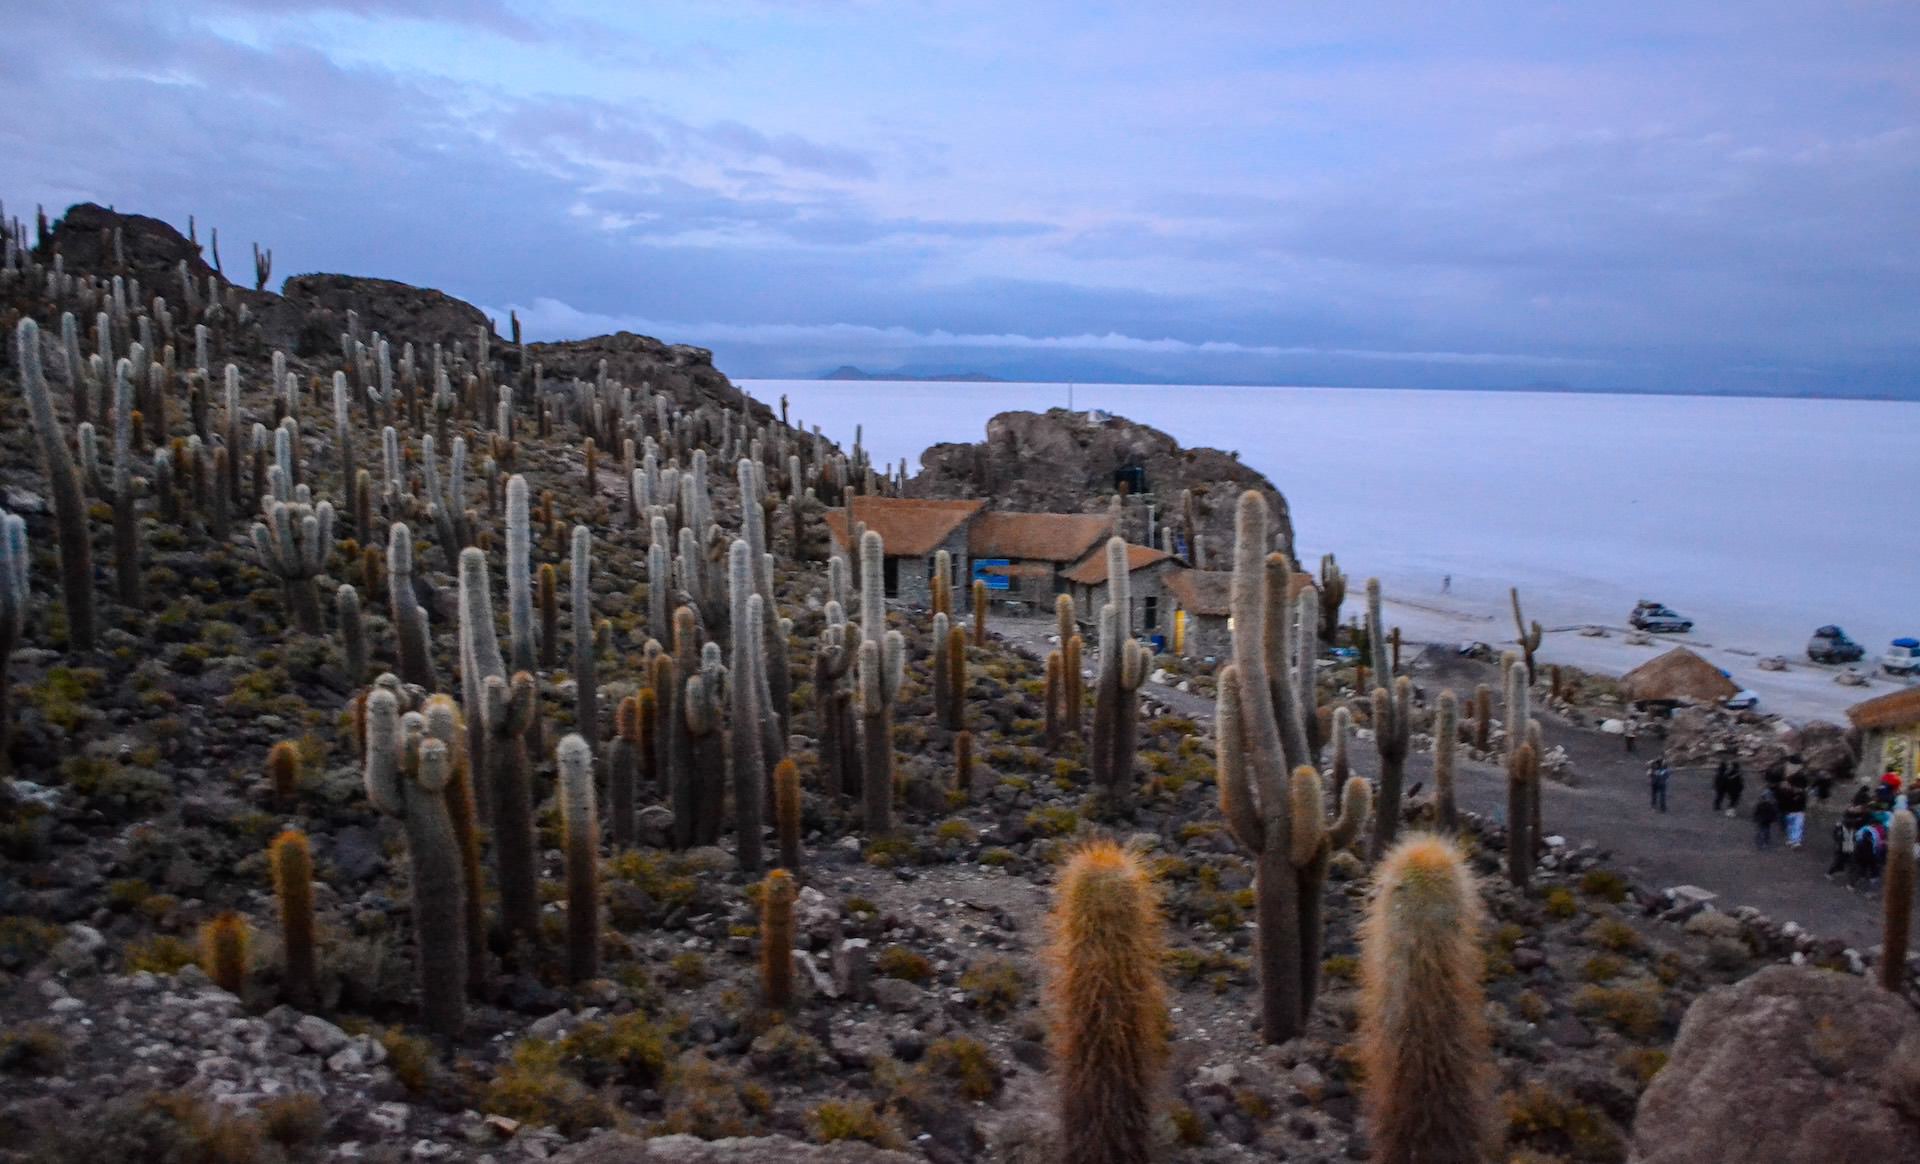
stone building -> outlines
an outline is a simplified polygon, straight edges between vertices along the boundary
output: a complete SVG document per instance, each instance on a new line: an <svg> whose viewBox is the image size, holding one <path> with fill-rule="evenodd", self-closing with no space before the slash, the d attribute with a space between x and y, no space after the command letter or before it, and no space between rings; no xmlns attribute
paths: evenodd
<svg viewBox="0 0 1920 1164"><path fill-rule="evenodd" d="M1130 625L1135 636L1149 639L1159 637L1171 643L1171 619L1166 586L1169 576L1185 568L1180 561L1164 551L1129 543L1126 547L1132 606ZM1076 616L1084 623L1097 629L1099 612L1108 600L1108 564L1104 544L1062 575L1067 591L1073 595L1076 605Z"/></svg>
<svg viewBox="0 0 1920 1164"><path fill-rule="evenodd" d="M1230 608L1231 571L1187 569L1170 572L1166 580L1166 590L1172 605L1172 627L1168 648L1173 654L1202 659L1225 659L1231 651Z"/></svg>
<svg viewBox="0 0 1920 1164"><path fill-rule="evenodd" d="M992 599L1028 613L1050 612L1056 594L1064 590L1063 572L1103 546L1110 533L1110 518L1097 514L1037 514L988 511L973 517L967 537L972 576L985 579Z"/></svg>
<svg viewBox="0 0 1920 1164"><path fill-rule="evenodd" d="M1916 775L1916 754L1920 752L1920 687L1913 687L1873 698L1854 705L1847 710L1848 720L1862 734L1857 776L1871 784L1886 772L1898 773L1905 788L1910 786Z"/></svg>
<svg viewBox="0 0 1920 1164"><path fill-rule="evenodd" d="M925 500L856 495L848 508L828 509L823 516L838 552L847 553L854 565L853 581L858 586L858 548L853 542L852 532L860 527L880 534L884 550L884 587L886 598L914 608L931 606L931 582L937 552L944 549L951 554L956 611L965 606L970 573L968 545L969 525L985 506L980 500Z"/></svg>

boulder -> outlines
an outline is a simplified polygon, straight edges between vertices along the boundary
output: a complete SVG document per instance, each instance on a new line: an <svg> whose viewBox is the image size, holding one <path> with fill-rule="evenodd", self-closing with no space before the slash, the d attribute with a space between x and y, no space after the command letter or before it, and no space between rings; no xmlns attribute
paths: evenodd
<svg viewBox="0 0 1920 1164"><path fill-rule="evenodd" d="M1770 1164L1823 1164L1835 1160L1907 1160L1920 1139L1920 1020L1905 1001L1850 975L1778 964L1696 1000L1687 1012L1669 1061L1643 1095L1634 1126L1631 1160L1636 1164L1699 1164L1710 1161L1766 1161Z"/></svg>

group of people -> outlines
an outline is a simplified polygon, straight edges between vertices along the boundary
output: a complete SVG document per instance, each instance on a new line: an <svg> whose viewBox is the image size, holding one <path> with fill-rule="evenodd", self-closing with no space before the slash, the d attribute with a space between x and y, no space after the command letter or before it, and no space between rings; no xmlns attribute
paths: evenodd
<svg viewBox="0 0 1920 1164"><path fill-rule="evenodd" d="M1892 812L1905 804L1900 776L1888 772L1875 788L1861 788L1833 828L1835 851L1829 877L1846 874L1849 885L1877 881L1886 856L1886 839ZM1832 777L1824 773L1812 779L1798 756L1788 756L1765 771L1763 787L1751 809L1755 849L1771 849L1777 828L1786 849L1804 848L1809 801L1827 802L1832 792ZM1747 781L1738 757L1721 757L1712 776L1713 811L1739 815ZM1651 808L1666 813L1672 768L1664 753L1647 762Z"/></svg>

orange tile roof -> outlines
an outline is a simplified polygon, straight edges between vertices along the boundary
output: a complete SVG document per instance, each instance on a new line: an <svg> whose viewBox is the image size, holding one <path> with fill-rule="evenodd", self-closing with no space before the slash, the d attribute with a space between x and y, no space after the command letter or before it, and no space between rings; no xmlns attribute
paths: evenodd
<svg viewBox="0 0 1920 1164"><path fill-rule="evenodd" d="M1899 727L1920 723L1920 687L1913 687L1863 701L1848 708L1847 715L1856 728L1867 729Z"/></svg>
<svg viewBox="0 0 1920 1164"><path fill-rule="evenodd" d="M983 500L935 500L856 496L850 502L851 523L880 534L888 557L920 557L930 554L957 529L985 507ZM842 546L849 546L849 509L830 509L822 516L836 542Z"/></svg>
<svg viewBox="0 0 1920 1164"><path fill-rule="evenodd" d="M1093 585L1108 581L1107 553L1103 547L1097 548L1078 564L1063 575L1068 581L1079 584ZM1161 562L1174 560L1170 554L1160 550L1129 543L1126 547L1128 572L1135 572Z"/></svg>
<svg viewBox="0 0 1920 1164"><path fill-rule="evenodd" d="M1111 533L1111 518L1104 514L1020 513L1000 511L981 512L969 528L969 555L979 557L1047 561L1060 563L1077 562Z"/></svg>

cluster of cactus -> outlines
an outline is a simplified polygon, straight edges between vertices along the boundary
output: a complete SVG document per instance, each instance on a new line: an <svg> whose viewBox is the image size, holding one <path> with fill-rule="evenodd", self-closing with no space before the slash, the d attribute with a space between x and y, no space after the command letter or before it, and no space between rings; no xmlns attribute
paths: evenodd
<svg viewBox="0 0 1920 1164"><path fill-rule="evenodd" d="M1051 1047L1056 1066L1061 1157L1066 1164L1143 1164L1153 1156L1152 1108L1166 1068L1168 1016L1161 972L1163 942L1157 894L1145 870L1133 855L1108 841L1094 841L1073 854L1062 874L1050 920L1048 1001L1052 1025Z"/></svg>
<svg viewBox="0 0 1920 1164"><path fill-rule="evenodd" d="M1446 839L1415 835L1398 844L1382 861L1362 933L1360 1061L1366 1077L1365 1103L1375 1164L1479 1164L1491 1158L1496 1139L1492 1088L1495 1074L1484 1010L1479 934L1482 924L1480 899L1461 853Z"/></svg>
<svg viewBox="0 0 1920 1164"><path fill-rule="evenodd" d="M458 1035L465 1027L468 956L466 886L459 843L445 793L453 775L451 741L431 732L427 715L412 710L402 715L393 690L377 684L366 700L365 788L376 810L400 820L405 828L410 862L417 964L423 1010L429 1025L441 1034Z"/></svg>
<svg viewBox="0 0 1920 1164"><path fill-rule="evenodd" d="M719 705L727 669L721 666L718 643L699 644L695 636L696 621L692 609L683 606L675 612L674 654L655 661L656 714L661 725L660 741L674 822L674 846L679 849L716 843L720 831L727 776L727 765Z"/></svg>
<svg viewBox="0 0 1920 1164"><path fill-rule="evenodd" d="M884 546L880 533L869 530L860 539L861 640L857 658L860 712L862 720L862 789L864 828L871 837L891 832L895 771L895 759L892 736L893 708L904 677L905 643L900 632L886 629L884 588Z"/></svg>
<svg viewBox="0 0 1920 1164"><path fill-rule="evenodd" d="M1266 555L1268 515L1265 499L1256 491L1246 491L1238 504L1231 590L1233 661L1220 672L1218 708L1218 782L1223 813L1238 843L1254 855L1262 1036L1268 1043L1281 1043L1301 1033L1317 992L1323 929L1320 903L1331 853L1347 846L1358 835L1372 804L1366 781L1352 777L1339 794L1340 815L1328 824L1320 776L1310 764L1298 687L1313 681L1312 673L1293 674L1299 656L1289 646L1292 618L1285 598L1293 573L1285 554Z"/></svg>
<svg viewBox="0 0 1920 1164"><path fill-rule="evenodd" d="M1152 665L1152 651L1132 636L1130 581L1126 543L1116 536L1107 542L1108 601L1100 610L1100 667L1096 680L1090 763L1093 784L1112 811L1125 811L1131 806L1139 711L1138 692Z"/></svg>
<svg viewBox="0 0 1920 1164"><path fill-rule="evenodd" d="M762 656L764 604L752 581L751 555L747 542L737 539L731 547L729 565L730 588L732 597L733 654L729 672L731 785L734 798L737 861L743 870L756 873L763 867L762 838L763 812L768 777L761 722L766 713L758 670L765 664Z"/></svg>
<svg viewBox="0 0 1920 1164"><path fill-rule="evenodd" d="M316 635L323 633L317 578L324 571L333 543L334 509L330 502L323 500L316 505L310 501L306 485L296 487L291 501L268 496L262 500L263 520L252 526L253 545L264 566L281 579L297 629L303 634Z"/></svg>
<svg viewBox="0 0 1920 1164"><path fill-rule="evenodd" d="M1405 764L1410 746L1412 719L1412 684L1407 676L1395 678L1393 661L1389 653L1389 635L1382 620L1380 583L1372 577L1367 582L1367 634L1376 682L1371 694L1372 729L1380 763L1379 794L1370 851L1373 860L1382 858L1397 836L1405 778Z"/></svg>
<svg viewBox="0 0 1920 1164"><path fill-rule="evenodd" d="M518 671L509 680L499 648L484 552L472 547L461 552L459 579L461 675L468 699L467 720L477 723L478 752L484 776L478 783L488 790L481 804L491 823L503 926L512 939L538 944L537 855L533 822L531 775L527 736L534 718L534 687L531 675Z"/></svg>
<svg viewBox="0 0 1920 1164"><path fill-rule="evenodd" d="M857 661L858 647L853 637L856 632L846 623L842 602L832 599L826 604L824 626L815 644L813 672L815 698L819 720L819 765L822 787L843 796L861 795L860 755L853 706L853 694L845 681ZM829 558L829 575L838 574L844 578L845 564L843 557Z"/></svg>
<svg viewBox="0 0 1920 1164"><path fill-rule="evenodd" d="M69 648L78 651L92 651L96 642L91 550L86 501L82 492L80 477L54 409L43 372L39 329L33 318L21 318L15 333L16 359L35 434L47 468L55 516Z"/></svg>
<svg viewBox="0 0 1920 1164"><path fill-rule="evenodd" d="M390 618L397 638L399 676L404 682L432 690L437 684L430 648L427 616L415 593L413 572L414 552L413 539L409 528L404 522L394 522L389 527L386 560Z"/></svg>
<svg viewBox="0 0 1920 1164"><path fill-rule="evenodd" d="M148 360L141 344L131 346L129 355L115 364L113 408L113 460L110 470L102 471L93 424L82 421L76 431L81 468L91 490L110 505L112 516L112 543L117 598L121 605L137 611L145 604L141 591L139 529L135 507L136 482L133 476L133 429L136 406L133 380L139 366ZM164 481L172 466L172 451L164 448L155 451L155 471L163 498L171 502L175 490Z"/></svg>

